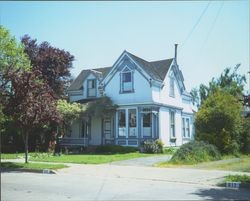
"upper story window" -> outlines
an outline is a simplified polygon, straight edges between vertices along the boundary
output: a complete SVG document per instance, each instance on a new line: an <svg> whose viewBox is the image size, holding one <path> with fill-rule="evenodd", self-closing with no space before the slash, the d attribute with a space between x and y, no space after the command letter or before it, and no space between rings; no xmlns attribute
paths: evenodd
<svg viewBox="0 0 250 201"><path fill-rule="evenodd" d="M174 97L175 96L174 85L174 77L170 77L170 82L169 95L170 96Z"/></svg>
<svg viewBox="0 0 250 201"><path fill-rule="evenodd" d="M133 72L127 67L126 67L122 70L121 75L121 93L126 93L133 92Z"/></svg>
<svg viewBox="0 0 250 201"><path fill-rule="evenodd" d="M91 79L87 80L87 97L96 97L96 80L94 79Z"/></svg>

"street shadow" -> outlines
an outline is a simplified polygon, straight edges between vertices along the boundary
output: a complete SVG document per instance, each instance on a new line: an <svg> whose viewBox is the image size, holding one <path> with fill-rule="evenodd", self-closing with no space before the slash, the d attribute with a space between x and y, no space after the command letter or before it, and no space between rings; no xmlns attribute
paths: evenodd
<svg viewBox="0 0 250 201"><path fill-rule="evenodd" d="M243 188L237 189L219 188L212 188L210 189L200 189L193 193L191 193L202 197L205 201L205 199L214 200L250 200L250 189Z"/></svg>

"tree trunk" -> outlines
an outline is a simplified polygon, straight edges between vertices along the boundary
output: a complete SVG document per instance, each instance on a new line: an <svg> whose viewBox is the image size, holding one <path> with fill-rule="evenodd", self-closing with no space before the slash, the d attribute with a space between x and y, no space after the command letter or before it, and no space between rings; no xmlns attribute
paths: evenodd
<svg viewBox="0 0 250 201"><path fill-rule="evenodd" d="M25 140L24 138L25 142L24 140L25 146L25 163L28 163L28 133L27 132L23 135L25 135Z"/></svg>

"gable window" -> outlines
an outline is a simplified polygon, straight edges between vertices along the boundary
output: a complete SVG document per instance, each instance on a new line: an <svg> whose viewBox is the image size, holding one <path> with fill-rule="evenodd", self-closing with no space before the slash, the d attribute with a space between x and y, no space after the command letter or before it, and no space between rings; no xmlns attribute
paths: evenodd
<svg viewBox="0 0 250 201"><path fill-rule="evenodd" d="M170 113L170 136L171 138L175 138L176 137L175 134L175 114L172 110Z"/></svg>
<svg viewBox="0 0 250 201"><path fill-rule="evenodd" d="M121 91L122 93L133 92L133 72L127 67L125 67L121 73Z"/></svg>
<svg viewBox="0 0 250 201"><path fill-rule="evenodd" d="M94 79L89 79L91 80L87 80L87 97L96 97L96 80Z"/></svg>
<svg viewBox="0 0 250 201"><path fill-rule="evenodd" d="M173 97L175 96L174 85L174 77L170 77L170 86L169 91L170 89L169 94L172 98Z"/></svg>

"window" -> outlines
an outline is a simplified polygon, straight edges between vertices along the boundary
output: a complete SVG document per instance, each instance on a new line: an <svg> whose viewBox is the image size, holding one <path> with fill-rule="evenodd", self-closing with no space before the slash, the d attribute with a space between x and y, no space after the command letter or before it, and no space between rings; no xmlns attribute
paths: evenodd
<svg viewBox="0 0 250 201"><path fill-rule="evenodd" d="M182 136L185 137L186 137L186 135L185 130L186 132L185 127L185 118L182 118Z"/></svg>
<svg viewBox="0 0 250 201"><path fill-rule="evenodd" d="M190 125L189 118L186 118L186 129L187 137L190 137Z"/></svg>
<svg viewBox="0 0 250 201"><path fill-rule="evenodd" d="M94 79L90 79L92 80L87 80L87 97L95 97L96 95L96 80Z"/></svg>
<svg viewBox="0 0 250 201"><path fill-rule="evenodd" d="M119 131L118 135L121 136L125 137L126 135L126 110L119 110L118 113L118 123Z"/></svg>
<svg viewBox="0 0 250 201"><path fill-rule="evenodd" d="M122 72L121 75L121 91L122 93L131 92L133 91L133 79L132 75L133 75L131 70L130 69L126 67Z"/></svg>
<svg viewBox="0 0 250 201"><path fill-rule="evenodd" d="M170 77L170 90L169 88L170 92L169 90L169 95L173 97L175 96L174 87L174 78L172 77Z"/></svg>
<svg viewBox="0 0 250 201"><path fill-rule="evenodd" d="M85 138L89 136L89 125L88 121L84 120L82 120L82 128L81 137Z"/></svg>
<svg viewBox="0 0 250 201"><path fill-rule="evenodd" d="M137 123L136 116L136 109L130 109L128 110L129 116L129 136L136 136Z"/></svg>
<svg viewBox="0 0 250 201"><path fill-rule="evenodd" d="M152 123L151 118L152 118L151 116L151 112L149 113L143 113L143 136L150 137L151 137L152 133L151 132L151 127Z"/></svg>
<svg viewBox="0 0 250 201"><path fill-rule="evenodd" d="M175 138L175 114L172 110L170 113L170 134L171 138Z"/></svg>
<svg viewBox="0 0 250 201"><path fill-rule="evenodd" d="M188 137L189 139L190 135L190 119L188 118L182 118L182 134L184 138Z"/></svg>

